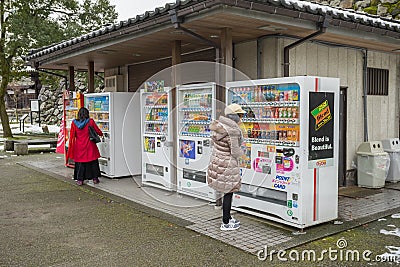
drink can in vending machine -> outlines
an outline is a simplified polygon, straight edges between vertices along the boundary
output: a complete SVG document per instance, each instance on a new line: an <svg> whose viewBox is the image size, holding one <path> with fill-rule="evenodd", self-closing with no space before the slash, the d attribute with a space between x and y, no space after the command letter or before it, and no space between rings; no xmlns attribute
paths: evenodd
<svg viewBox="0 0 400 267"><path fill-rule="evenodd" d="M282 90L279 95L279 101L281 101L281 102L285 100L285 94Z"/></svg>
<svg viewBox="0 0 400 267"><path fill-rule="evenodd" d="M287 118L292 118L292 108L287 108Z"/></svg>
<svg viewBox="0 0 400 267"><path fill-rule="evenodd" d="M294 91L290 90L288 92L288 101L293 101L293 92Z"/></svg>

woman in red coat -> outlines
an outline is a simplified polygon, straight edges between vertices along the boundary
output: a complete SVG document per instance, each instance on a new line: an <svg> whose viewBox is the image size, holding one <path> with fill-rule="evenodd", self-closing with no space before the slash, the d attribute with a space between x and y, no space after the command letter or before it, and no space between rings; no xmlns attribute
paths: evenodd
<svg viewBox="0 0 400 267"><path fill-rule="evenodd" d="M74 174L74 178L77 182L78 185L83 185L85 179L86 180L92 179L95 184L100 182L98 178L101 175L99 165L98 159L100 155L97 145L89 139L89 125L93 127L98 134L98 135L103 136L103 134L96 124L93 119L89 118L89 110L83 107L78 111L78 119L73 120L71 127L69 143L69 158L73 159L75 163Z"/></svg>

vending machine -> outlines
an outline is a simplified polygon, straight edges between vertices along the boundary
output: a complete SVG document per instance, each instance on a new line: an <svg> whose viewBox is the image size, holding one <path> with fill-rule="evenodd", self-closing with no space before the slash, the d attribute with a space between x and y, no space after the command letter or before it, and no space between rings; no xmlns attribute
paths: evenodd
<svg viewBox="0 0 400 267"><path fill-rule="evenodd" d="M141 174L141 159L137 155L137 151L140 151L140 112L140 104L139 97L134 97L134 93L120 92L109 92L105 93L85 94L85 107L89 109L90 116L97 124L104 134L104 140L97 144L100 152L101 158L99 158L100 170L106 176L110 178L124 177Z"/></svg>
<svg viewBox="0 0 400 267"><path fill-rule="evenodd" d="M338 179L339 125L339 79L301 76L282 78L235 82L227 83L227 104L236 103L240 104L247 112L242 120L242 128L244 136L243 150L245 155L238 161L241 168L242 184L241 190L233 196L233 209L272 220L302 229L314 225L336 219L338 215Z"/></svg>
<svg viewBox="0 0 400 267"><path fill-rule="evenodd" d="M178 86L177 90L178 116L177 121L178 125L177 152L177 192L211 201L216 201L216 192L207 185L207 170L210 160L212 150L211 146L210 131L209 127L211 122L215 117L216 104L215 99L216 83L204 83L202 84L197 84Z"/></svg>
<svg viewBox="0 0 400 267"><path fill-rule="evenodd" d="M172 95L171 88L160 86L146 86L146 88L141 90L141 107L142 113L141 120L142 124L141 128L142 134L142 184L172 191L176 191L176 174L174 166L173 153L172 115L171 116L172 103L171 99Z"/></svg>
<svg viewBox="0 0 400 267"><path fill-rule="evenodd" d="M84 106L84 99L83 94L73 91L65 91L63 95L63 105L64 111L63 109L64 123L65 123L64 128L64 135L66 142L65 141L66 148L64 149L65 159L65 166L73 168L75 165L73 160L68 157L69 135L71 127L72 121L77 118L78 112L80 108Z"/></svg>

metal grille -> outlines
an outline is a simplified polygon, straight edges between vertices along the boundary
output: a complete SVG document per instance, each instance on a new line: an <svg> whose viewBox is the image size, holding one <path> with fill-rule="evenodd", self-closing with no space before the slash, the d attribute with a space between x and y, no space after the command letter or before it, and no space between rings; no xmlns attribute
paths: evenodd
<svg viewBox="0 0 400 267"><path fill-rule="evenodd" d="M389 70L386 69L368 68L367 81L367 85L368 95L383 95L387 96L388 94L388 86L389 74Z"/></svg>

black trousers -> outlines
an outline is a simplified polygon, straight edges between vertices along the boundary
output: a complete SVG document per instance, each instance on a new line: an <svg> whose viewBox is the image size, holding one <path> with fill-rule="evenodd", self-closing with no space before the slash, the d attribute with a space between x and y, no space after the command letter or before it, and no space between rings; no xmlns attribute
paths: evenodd
<svg viewBox="0 0 400 267"><path fill-rule="evenodd" d="M233 193L225 193L223 197L223 208L222 206L223 212L223 222L224 224L228 224L230 219L232 218L230 213L232 204L232 201Z"/></svg>

